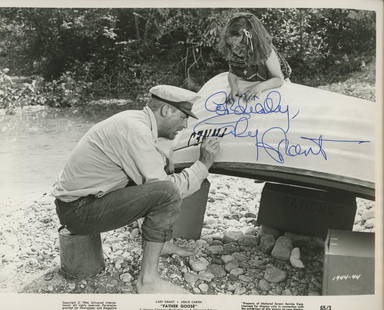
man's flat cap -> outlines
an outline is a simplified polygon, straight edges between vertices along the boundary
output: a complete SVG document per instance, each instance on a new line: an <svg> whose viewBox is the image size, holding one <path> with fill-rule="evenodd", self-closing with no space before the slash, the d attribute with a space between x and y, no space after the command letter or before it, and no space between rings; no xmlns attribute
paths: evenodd
<svg viewBox="0 0 384 310"><path fill-rule="evenodd" d="M171 105L183 112L187 115L197 119L198 117L191 111L194 101L198 99L199 97L197 93L185 89L170 85L159 85L152 87L149 91L152 97Z"/></svg>

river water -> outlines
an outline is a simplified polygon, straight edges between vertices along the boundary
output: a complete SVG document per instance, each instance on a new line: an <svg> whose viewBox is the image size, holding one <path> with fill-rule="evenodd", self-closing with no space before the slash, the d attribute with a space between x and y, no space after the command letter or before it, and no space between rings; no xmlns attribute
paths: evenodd
<svg viewBox="0 0 384 310"><path fill-rule="evenodd" d="M51 185L53 184L75 144L93 124L115 113L125 109L125 106L92 105L94 106L61 109L37 106L24 107L13 115L7 115L4 110L0 110L0 200L7 199L22 200L41 197L44 193L49 194Z"/></svg>

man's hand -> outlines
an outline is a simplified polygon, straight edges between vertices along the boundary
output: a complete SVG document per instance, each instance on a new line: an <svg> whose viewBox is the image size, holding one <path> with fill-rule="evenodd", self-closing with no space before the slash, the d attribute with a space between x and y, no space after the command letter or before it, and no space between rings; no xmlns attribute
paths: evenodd
<svg viewBox="0 0 384 310"><path fill-rule="evenodd" d="M217 137L207 137L206 139L205 137L200 147L200 156L199 160L209 169L212 165L220 149L220 145Z"/></svg>
<svg viewBox="0 0 384 310"><path fill-rule="evenodd" d="M174 163L172 158L167 156L166 157L166 164L164 168L164 169L168 175L174 173Z"/></svg>

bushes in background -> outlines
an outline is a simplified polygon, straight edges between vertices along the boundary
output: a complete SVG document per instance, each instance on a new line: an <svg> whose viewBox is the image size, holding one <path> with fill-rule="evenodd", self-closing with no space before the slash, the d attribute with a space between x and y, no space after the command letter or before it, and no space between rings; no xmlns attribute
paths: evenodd
<svg viewBox="0 0 384 310"><path fill-rule="evenodd" d="M121 97L136 100L154 84L163 83L179 85L196 90L212 76L228 68L216 47L222 28L229 16L240 9L183 9L173 8L139 9L76 9L0 8L0 67L9 67L14 74L41 76L45 82L37 83L45 97L45 103L54 106L66 106L82 104L91 98ZM375 56L375 12L335 9L248 9L261 19L274 38L274 43L285 56L293 69L292 81L316 86L324 76L331 82L343 79L344 75L358 69Z"/></svg>

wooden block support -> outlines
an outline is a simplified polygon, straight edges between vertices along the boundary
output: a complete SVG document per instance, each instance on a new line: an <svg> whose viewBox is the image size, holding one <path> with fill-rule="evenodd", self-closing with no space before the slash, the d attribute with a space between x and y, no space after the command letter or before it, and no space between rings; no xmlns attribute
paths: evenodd
<svg viewBox="0 0 384 310"><path fill-rule="evenodd" d="M357 207L355 195L351 193L338 191L330 191L286 185L270 183L266 183L262 191L259 211L257 220L258 224L268 226L283 231L293 232L299 234L319 236L325 239L328 229L352 230Z"/></svg>
<svg viewBox="0 0 384 310"><path fill-rule="evenodd" d="M203 181L200 189L196 192L190 196L184 199L181 206L181 212L174 226L173 231L173 237L176 238L192 239L196 240L200 238L203 225L204 218L210 186L210 183L207 179Z"/></svg>
<svg viewBox="0 0 384 310"><path fill-rule="evenodd" d="M88 235L75 235L70 233L67 229L64 228L59 230L60 255L61 265L60 271L64 276L72 278L84 278L95 275L104 269L105 265L100 234Z"/></svg>

